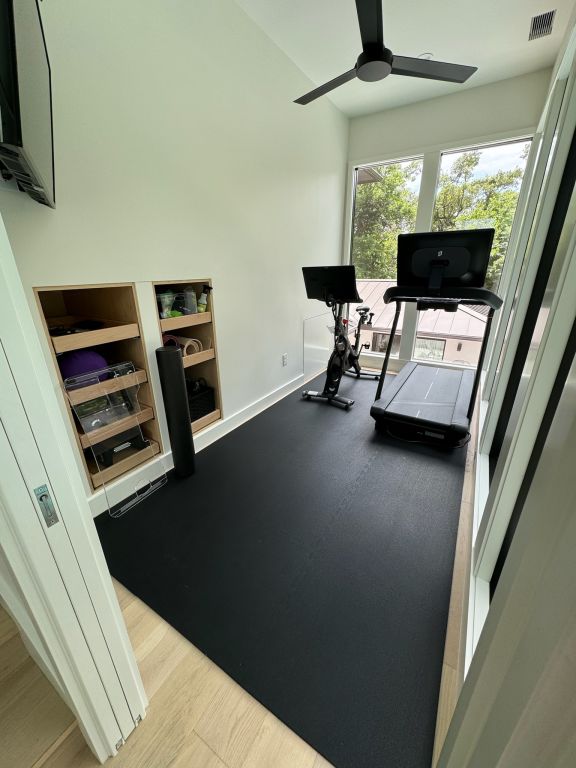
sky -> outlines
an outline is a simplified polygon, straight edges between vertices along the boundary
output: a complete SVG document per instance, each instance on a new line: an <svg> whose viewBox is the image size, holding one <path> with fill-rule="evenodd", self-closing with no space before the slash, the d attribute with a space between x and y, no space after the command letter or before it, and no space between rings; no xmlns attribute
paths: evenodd
<svg viewBox="0 0 576 768"><path fill-rule="evenodd" d="M499 171L507 171L519 167L524 168L526 160L521 158L527 141L520 141L520 142L498 145L480 150L480 161L474 173L474 178L480 178L491 175ZM445 172L449 171L454 162L463 152L446 153L442 159L441 172Z"/></svg>

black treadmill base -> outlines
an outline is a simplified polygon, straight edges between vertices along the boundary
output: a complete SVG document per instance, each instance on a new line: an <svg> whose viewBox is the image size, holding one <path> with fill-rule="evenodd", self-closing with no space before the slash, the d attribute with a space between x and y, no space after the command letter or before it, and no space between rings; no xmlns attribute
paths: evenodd
<svg viewBox="0 0 576 768"><path fill-rule="evenodd" d="M405 364L400 372L385 388L380 399L376 400L370 410L380 431L403 440L450 447L460 447L468 442L470 420L468 414L469 405L474 383L474 371L426 365L415 362Z"/></svg>
<svg viewBox="0 0 576 768"><path fill-rule="evenodd" d="M470 432L440 430L436 427L426 427L421 424L411 424L395 422L388 419L375 421L375 429L379 433L401 441L424 444L450 450L467 445L470 439Z"/></svg>

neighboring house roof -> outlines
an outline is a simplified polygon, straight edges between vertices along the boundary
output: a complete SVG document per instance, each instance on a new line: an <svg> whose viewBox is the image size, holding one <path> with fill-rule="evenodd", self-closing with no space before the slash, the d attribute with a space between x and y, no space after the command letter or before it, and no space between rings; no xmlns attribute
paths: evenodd
<svg viewBox="0 0 576 768"><path fill-rule="evenodd" d="M428 336L445 338L449 337L476 340L482 340L486 324L486 317L480 312L468 306L460 306L456 313L440 311L426 311L420 316L418 330L419 334ZM391 327L395 310L395 304L384 304L383 295L387 288L396 285L395 281L389 280L366 280L358 279L357 285L363 304L370 306L374 315L372 325L373 331L388 332ZM399 317L398 333L402 327L403 311ZM354 311L351 306L350 318L356 317Z"/></svg>

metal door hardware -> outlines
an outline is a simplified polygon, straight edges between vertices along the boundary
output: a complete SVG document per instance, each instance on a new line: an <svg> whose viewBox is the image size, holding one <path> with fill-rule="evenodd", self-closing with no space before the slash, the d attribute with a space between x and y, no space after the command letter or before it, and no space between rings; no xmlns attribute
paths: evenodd
<svg viewBox="0 0 576 768"><path fill-rule="evenodd" d="M47 527L50 527L59 522L59 520L48 489L48 488L45 484L34 489L35 494Z"/></svg>

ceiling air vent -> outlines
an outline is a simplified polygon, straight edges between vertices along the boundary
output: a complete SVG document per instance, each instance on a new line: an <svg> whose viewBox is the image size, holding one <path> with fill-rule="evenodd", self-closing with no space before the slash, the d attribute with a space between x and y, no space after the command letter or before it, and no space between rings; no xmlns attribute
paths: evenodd
<svg viewBox="0 0 576 768"><path fill-rule="evenodd" d="M551 34L556 11L555 9L535 16L531 19L531 23L528 41L530 41Z"/></svg>

